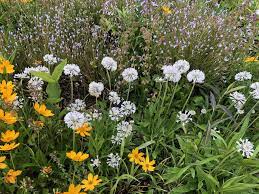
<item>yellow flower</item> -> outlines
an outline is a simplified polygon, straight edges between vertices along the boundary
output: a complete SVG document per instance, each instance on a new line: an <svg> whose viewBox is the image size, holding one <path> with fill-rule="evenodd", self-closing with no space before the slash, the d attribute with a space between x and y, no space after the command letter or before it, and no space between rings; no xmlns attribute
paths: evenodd
<svg viewBox="0 0 259 194"><path fill-rule="evenodd" d="M8 167L7 166L5 163L2 162L4 162L6 158L7 157L3 156L1 157L0 158L0 169L4 169Z"/></svg>
<svg viewBox="0 0 259 194"><path fill-rule="evenodd" d="M43 167L41 170L42 173L46 175L53 173L52 172L52 167L50 166L46 167Z"/></svg>
<svg viewBox="0 0 259 194"><path fill-rule="evenodd" d="M85 137L86 136L90 136L90 133L89 133L92 129L91 125L90 127L88 123L84 123L81 127L77 128L75 133L80 134L80 136Z"/></svg>
<svg viewBox="0 0 259 194"><path fill-rule="evenodd" d="M1 113L0 112L0 116L5 123L7 124L11 124L10 125L15 123L17 120L16 115L15 117L14 113L10 112L5 112L4 116L2 117L1 117Z"/></svg>
<svg viewBox="0 0 259 194"><path fill-rule="evenodd" d="M23 171L19 170L16 171L12 169L10 169L5 176L4 181L6 182L4 183L15 184L16 182L17 176L19 176L22 172Z"/></svg>
<svg viewBox="0 0 259 194"><path fill-rule="evenodd" d="M2 98L6 104L12 104L14 100L15 100L17 95L15 94L17 93L12 93L12 91L8 91L2 94Z"/></svg>
<svg viewBox="0 0 259 194"><path fill-rule="evenodd" d="M39 103L35 103L34 105L34 109L40 114L46 117L50 117L54 115L51 111L52 110L48 110L45 105L46 104L39 105Z"/></svg>
<svg viewBox="0 0 259 194"><path fill-rule="evenodd" d="M155 161L154 160L150 161L149 158L149 156L146 156L146 159L144 161L140 162L140 164L142 167L142 168L145 172L150 171L154 171L155 167L153 166L155 163Z"/></svg>
<svg viewBox="0 0 259 194"><path fill-rule="evenodd" d="M1 141L6 142L4 143L8 143L15 140L19 135L19 132L15 132L14 130L8 130L4 133L1 133Z"/></svg>
<svg viewBox="0 0 259 194"><path fill-rule="evenodd" d="M69 188L68 192L64 192L63 194L87 194L84 192L80 192L82 188L82 186L80 185L74 186L76 185L72 184L69 186Z"/></svg>
<svg viewBox="0 0 259 194"><path fill-rule="evenodd" d="M162 6L162 11L167 15L172 13L171 9L167 6Z"/></svg>
<svg viewBox="0 0 259 194"><path fill-rule="evenodd" d="M10 81L6 82L6 80L2 80L1 84L0 85L0 91L1 93L5 93L7 91L13 91L14 86L12 82L13 81Z"/></svg>
<svg viewBox="0 0 259 194"><path fill-rule="evenodd" d="M21 144L19 143L15 144L17 143L14 142L9 144L7 143L5 144L0 146L0 151L10 151L16 148Z"/></svg>
<svg viewBox="0 0 259 194"><path fill-rule="evenodd" d="M4 118L4 112L1 108L0 110L0 120L3 120Z"/></svg>
<svg viewBox="0 0 259 194"><path fill-rule="evenodd" d="M257 62L258 61L257 57L249 57L245 58L244 62Z"/></svg>
<svg viewBox="0 0 259 194"><path fill-rule="evenodd" d="M89 154L85 154L81 152L75 153L77 152L71 151L69 152L68 153L67 151L66 156L72 160L77 162L81 162L87 159L88 157L89 159Z"/></svg>
<svg viewBox="0 0 259 194"><path fill-rule="evenodd" d="M138 148L134 148L136 149L133 149L131 153L128 155L129 159L129 161L134 163L137 164L141 164L139 163L145 160L144 156L143 158L144 153L140 152L139 152Z"/></svg>
<svg viewBox="0 0 259 194"><path fill-rule="evenodd" d="M39 120L37 121L33 121L33 125L35 125L35 126L40 128L44 127L44 122L43 122Z"/></svg>
<svg viewBox="0 0 259 194"><path fill-rule="evenodd" d="M8 73L13 73L14 72L14 68L13 70L14 66L9 62L11 61L6 60L2 60L1 64L0 65L0 72L1 74L5 73L10 74Z"/></svg>
<svg viewBox="0 0 259 194"><path fill-rule="evenodd" d="M99 185L99 183L103 180L99 179L98 180L98 175L93 176L93 174L92 173L88 174L88 175L87 179L82 180L82 185L83 183L82 188L85 190L83 191L87 191L91 190L90 191L94 190L95 187Z"/></svg>

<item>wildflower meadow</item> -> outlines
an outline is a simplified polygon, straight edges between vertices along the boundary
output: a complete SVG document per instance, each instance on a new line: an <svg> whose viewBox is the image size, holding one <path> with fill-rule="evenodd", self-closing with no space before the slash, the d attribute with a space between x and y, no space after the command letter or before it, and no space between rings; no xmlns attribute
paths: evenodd
<svg viewBox="0 0 259 194"><path fill-rule="evenodd" d="M258 38L259 2L254 0L103 0L0 0L0 194L138 194L142 193L151 194L259 194L259 71Z"/></svg>

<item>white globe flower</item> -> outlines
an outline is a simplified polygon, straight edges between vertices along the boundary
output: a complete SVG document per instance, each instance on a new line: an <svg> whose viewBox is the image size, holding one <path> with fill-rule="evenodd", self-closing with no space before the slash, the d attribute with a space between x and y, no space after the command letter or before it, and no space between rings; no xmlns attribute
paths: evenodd
<svg viewBox="0 0 259 194"><path fill-rule="evenodd" d="M55 64L60 60L52 54L46 54L43 58L44 62L48 63L46 64L53 65Z"/></svg>
<svg viewBox="0 0 259 194"><path fill-rule="evenodd" d="M253 143L251 143L248 139L242 140L244 139L239 139L241 140L237 141L237 147L236 147L239 152L241 152L244 157L249 158L253 155L254 150L254 146Z"/></svg>
<svg viewBox="0 0 259 194"><path fill-rule="evenodd" d="M72 112L67 113L64 118L64 121L68 127L69 128L73 129L74 130L80 127L85 123L86 119L85 120L84 114L76 111L72 111Z"/></svg>
<svg viewBox="0 0 259 194"><path fill-rule="evenodd" d="M194 70L190 71L187 75L187 78L189 82L198 83L204 83L205 77L205 76L204 72L203 72L199 70Z"/></svg>
<svg viewBox="0 0 259 194"><path fill-rule="evenodd" d="M67 64L64 68L64 74L70 76L70 77L77 76L80 74L80 67L78 65L74 64Z"/></svg>
<svg viewBox="0 0 259 194"><path fill-rule="evenodd" d="M138 79L138 73L136 69L134 68L128 68L126 69L122 72L122 76L125 81L130 82L134 81L134 80Z"/></svg>
<svg viewBox="0 0 259 194"><path fill-rule="evenodd" d="M186 73L190 68L190 65L188 61L184 60L179 60L175 62L173 66L174 68L178 70L178 72L182 74L182 73Z"/></svg>
<svg viewBox="0 0 259 194"><path fill-rule="evenodd" d="M259 82L254 82L256 83L252 83L250 86L250 88L255 90L259 90Z"/></svg>
<svg viewBox="0 0 259 194"><path fill-rule="evenodd" d="M112 71L115 71L117 68L117 63L113 58L109 57L104 57L101 63L105 69Z"/></svg>
<svg viewBox="0 0 259 194"><path fill-rule="evenodd" d="M235 80L238 81L251 80L252 78L252 74L250 72L244 71L242 72L240 72L235 75Z"/></svg>
<svg viewBox="0 0 259 194"><path fill-rule="evenodd" d="M98 98L101 94L104 89L104 87L103 83L99 82L96 82L94 81L90 83L89 86L89 92L91 96L94 96Z"/></svg>
<svg viewBox="0 0 259 194"><path fill-rule="evenodd" d="M171 81L175 83L179 82L181 78L181 74L176 68L171 65L164 65L162 68L164 76L166 80Z"/></svg>

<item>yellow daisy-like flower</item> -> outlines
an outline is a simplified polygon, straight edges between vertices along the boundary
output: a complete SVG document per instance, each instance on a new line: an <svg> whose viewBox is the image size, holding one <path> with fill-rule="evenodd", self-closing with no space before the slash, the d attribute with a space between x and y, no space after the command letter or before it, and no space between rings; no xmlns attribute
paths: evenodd
<svg viewBox="0 0 259 194"><path fill-rule="evenodd" d="M47 109L45 104L40 105L39 103L35 103L34 105L34 109L40 114L46 117L50 117L54 115L51 111L52 110L49 110Z"/></svg>
<svg viewBox="0 0 259 194"><path fill-rule="evenodd" d="M2 116L1 113L2 114L0 110L0 117L0 118L2 118L2 120L7 124L12 125L10 124L14 124L17 120L17 117L15 116L13 112L5 112L4 116L2 117L1 117Z"/></svg>
<svg viewBox="0 0 259 194"><path fill-rule="evenodd" d="M81 192L82 186L80 185L75 186L74 184L71 184L69 187L68 191L63 193L64 194L87 194L85 192Z"/></svg>
<svg viewBox="0 0 259 194"><path fill-rule="evenodd" d="M249 57L245 58L244 62L258 62L258 61L257 57Z"/></svg>
<svg viewBox="0 0 259 194"><path fill-rule="evenodd" d="M4 133L1 133L1 141L6 142L4 143L8 143L12 141L13 141L18 138L19 134L19 132L17 132L14 130L8 130Z"/></svg>
<svg viewBox="0 0 259 194"><path fill-rule="evenodd" d="M2 97L3 101L7 104L12 104L13 102L16 98L17 94L16 93L12 93L12 91L8 91L4 93L3 92Z"/></svg>
<svg viewBox="0 0 259 194"><path fill-rule="evenodd" d="M7 157L3 156L1 157L0 158L0 169L4 169L8 167L7 166L5 163L2 162L4 162L6 158Z"/></svg>
<svg viewBox="0 0 259 194"><path fill-rule="evenodd" d="M134 163L137 164L141 164L139 163L143 161L146 159L142 156L144 156L144 153L140 152L139 152L138 148L134 148L136 149L133 149L131 153L129 155L128 153L129 161Z"/></svg>
<svg viewBox="0 0 259 194"><path fill-rule="evenodd" d="M140 162L140 164L142 167L142 168L145 172L150 171L154 171L155 167L154 168L155 162L155 160L150 161L149 158L149 156L146 156L146 159L144 161Z"/></svg>
<svg viewBox="0 0 259 194"><path fill-rule="evenodd" d="M2 60L1 64L0 65L0 73L2 74L6 73L9 74L14 72L14 66L9 62L11 61L6 60Z"/></svg>
<svg viewBox="0 0 259 194"><path fill-rule="evenodd" d="M167 15L172 13L171 9L167 6L162 6L162 11Z"/></svg>
<svg viewBox="0 0 259 194"><path fill-rule="evenodd" d="M90 136L90 133L89 133L92 129L92 128L88 123L84 123L81 127L77 128L75 133L80 134L80 136L85 137L86 136Z"/></svg>
<svg viewBox="0 0 259 194"><path fill-rule="evenodd" d="M82 188L85 190L83 191L87 191L91 190L90 191L94 190L95 187L99 185L102 180L100 179L98 179L98 175L93 176L93 174L91 173L89 174L88 175L87 179L82 180L82 185L83 183Z"/></svg>
<svg viewBox="0 0 259 194"><path fill-rule="evenodd" d="M1 93L5 93L7 91L13 91L14 86L12 82L13 81L10 81L6 82L6 80L2 80L1 84L0 85L0 91Z"/></svg>
<svg viewBox="0 0 259 194"><path fill-rule="evenodd" d="M87 159L88 157L89 159L89 154L85 154L81 152L75 153L77 152L71 151L69 152L68 153L67 151L66 156L72 160L77 162L81 162Z"/></svg>
<svg viewBox="0 0 259 194"><path fill-rule="evenodd" d="M18 177L22 172L23 171L19 170L16 171L12 169L10 169L7 173L4 178L5 183L10 184L15 184L17 179L17 175Z"/></svg>
<svg viewBox="0 0 259 194"><path fill-rule="evenodd" d="M16 148L21 144L19 143L16 144L14 141L13 143L9 143L11 144L7 143L5 144L0 146L0 151L10 151Z"/></svg>

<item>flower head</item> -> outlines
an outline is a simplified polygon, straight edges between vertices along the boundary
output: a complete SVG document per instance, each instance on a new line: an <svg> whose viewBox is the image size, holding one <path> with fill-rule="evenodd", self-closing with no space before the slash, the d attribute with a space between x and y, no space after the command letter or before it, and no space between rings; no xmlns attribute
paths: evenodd
<svg viewBox="0 0 259 194"><path fill-rule="evenodd" d="M77 76L80 74L80 67L78 65L74 64L67 64L64 68L64 74L70 76L70 77Z"/></svg>
<svg viewBox="0 0 259 194"><path fill-rule="evenodd" d="M111 153L108 155L107 162L107 164L111 167L115 168L119 166L121 158L120 157L118 153L115 154Z"/></svg>
<svg viewBox="0 0 259 194"><path fill-rule="evenodd" d="M118 105L121 101L121 100L117 92L111 91L109 94L109 101L114 104Z"/></svg>
<svg viewBox="0 0 259 194"><path fill-rule="evenodd" d="M180 122L184 125L190 122L191 120L192 122L192 115L190 111L184 111L186 112L179 111L177 115L177 119L176 122Z"/></svg>
<svg viewBox="0 0 259 194"><path fill-rule="evenodd" d="M7 157L3 156L1 157L0 158L0 169L4 169L8 167L7 166L5 163L2 162L4 162L6 158Z"/></svg>
<svg viewBox="0 0 259 194"><path fill-rule="evenodd" d="M113 58L109 57L104 57L101 63L105 69L112 71L115 71L117 68L117 63Z"/></svg>
<svg viewBox="0 0 259 194"><path fill-rule="evenodd" d="M190 71L187 75L187 78L189 82L198 83L204 83L205 77L205 76L204 72L203 72L199 70L194 70Z"/></svg>
<svg viewBox="0 0 259 194"><path fill-rule="evenodd" d="M84 123L81 127L77 128L76 127L76 132L74 132L81 135L79 136L85 137L86 136L90 136L90 133L89 133L92 129L92 128L88 123Z"/></svg>
<svg viewBox="0 0 259 194"><path fill-rule="evenodd" d="M19 132L15 132L14 130L8 130L4 133L1 133L1 141L6 142L4 143L8 143L12 141L13 141L18 138L19 134Z"/></svg>
<svg viewBox="0 0 259 194"><path fill-rule="evenodd" d="M179 69L177 69L171 65L164 65L162 68L165 80L171 81L175 83L179 82L181 78L181 73L177 70Z"/></svg>
<svg viewBox="0 0 259 194"><path fill-rule="evenodd" d="M133 149L131 153L129 155L128 153L129 161L134 163L137 164L141 164L139 163L143 161L146 159L142 156L144 156L144 153L140 152L139 152L138 148L134 148L136 149Z"/></svg>
<svg viewBox="0 0 259 194"><path fill-rule="evenodd" d="M64 122L67 124L68 128L70 128L74 130L80 127L84 124L86 119L83 113L77 112L78 111L74 111L67 113L64 118Z"/></svg>
<svg viewBox="0 0 259 194"><path fill-rule="evenodd" d="M245 58L244 62L257 62L258 60L256 56L254 57L249 57Z"/></svg>
<svg viewBox="0 0 259 194"><path fill-rule="evenodd" d="M47 109L45 104L41 104L41 106L37 101L34 105L34 109L41 115L45 116L46 117L50 117L54 115L51 110L49 110Z"/></svg>
<svg viewBox="0 0 259 194"><path fill-rule="evenodd" d="M162 9L163 13L167 15L172 13L171 9L167 6L162 6Z"/></svg>
<svg viewBox="0 0 259 194"><path fill-rule="evenodd" d="M48 63L46 64L53 65L55 64L60 60L52 54L46 54L43 58L44 62Z"/></svg>
<svg viewBox="0 0 259 194"><path fill-rule="evenodd" d="M87 194L84 192L80 192L82 188L82 185L79 185L75 186L74 184L70 184L68 191L63 193L64 194Z"/></svg>
<svg viewBox="0 0 259 194"><path fill-rule="evenodd" d="M94 82L94 81L90 83L89 86L89 91L90 95L95 96L97 98L99 97L104 89L104 87L103 83L99 82Z"/></svg>
<svg viewBox="0 0 259 194"><path fill-rule="evenodd" d="M235 75L235 80L238 81L251 80L252 78L252 74L250 72L244 71L242 72L240 72Z"/></svg>
<svg viewBox="0 0 259 194"><path fill-rule="evenodd" d="M16 182L17 176L19 176L22 172L23 171L19 170L16 171L12 169L10 169L5 175L4 179L5 183L10 184L15 184Z"/></svg>
<svg viewBox="0 0 259 194"><path fill-rule="evenodd" d="M155 160L150 161L149 156L145 156L147 157L142 161L140 162L140 166L141 165L143 170L146 172L150 171L154 171L155 167L154 168L155 162Z"/></svg>
<svg viewBox="0 0 259 194"><path fill-rule="evenodd" d="M93 163L89 164L94 167L99 167L101 164L101 162L97 154L96 158L91 159L91 162Z"/></svg>
<svg viewBox="0 0 259 194"><path fill-rule="evenodd" d="M0 114L1 116L0 117L5 123L10 125L15 123L17 121L17 117L16 117L15 113L11 112L5 112L3 117L2 115L2 110Z"/></svg>
<svg viewBox="0 0 259 194"><path fill-rule="evenodd" d="M244 139L239 139L241 140L237 141L237 150L242 153L243 156L247 158L250 158L253 154L254 150L254 146L248 139L242 140Z"/></svg>
<svg viewBox="0 0 259 194"><path fill-rule="evenodd" d="M95 176L91 173L89 173L87 179L82 180L82 185L83 183L82 187L84 190L85 191L93 191L95 187L99 185L102 180L100 179L98 179L98 175L95 175Z"/></svg>
<svg viewBox="0 0 259 194"><path fill-rule="evenodd" d="M186 72L190 69L190 65L188 61L184 60L179 60L175 62L173 66L177 71L178 69L178 72L182 74L183 73L188 73Z"/></svg>
<svg viewBox="0 0 259 194"><path fill-rule="evenodd" d="M88 157L89 159L89 154L87 154L80 152L77 153L73 151L69 151L71 152L67 152L66 155L66 156L72 160L77 162L81 162L87 159Z"/></svg>
<svg viewBox="0 0 259 194"><path fill-rule="evenodd" d="M128 116L135 113L136 111L136 105L133 103L129 101L124 101L121 105L120 111L122 115L123 114L124 116Z"/></svg>
<svg viewBox="0 0 259 194"><path fill-rule="evenodd" d="M68 110L71 111L81 111L85 109L86 107L86 105L84 101L80 99L76 99L74 103L72 103L68 106Z"/></svg>
<svg viewBox="0 0 259 194"><path fill-rule="evenodd" d="M10 151L16 148L21 144L19 143L15 144L17 143L14 142L9 144L7 143L5 144L0 146L0 151Z"/></svg>
<svg viewBox="0 0 259 194"><path fill-rule="evenodd" d="M14 72L14 67L10 62L10 61L3 59L5 60L0 61L0 73L2 74L6 73L9 74Z"/></svg>
<svg viewBox="0 0 259 194"><path fill-rule="evenodd" d="M134 68L126 68L122 73L122 75L123 79L127 82L131 82L137 79L138 79L138 73L136 69Z"/></svg>

